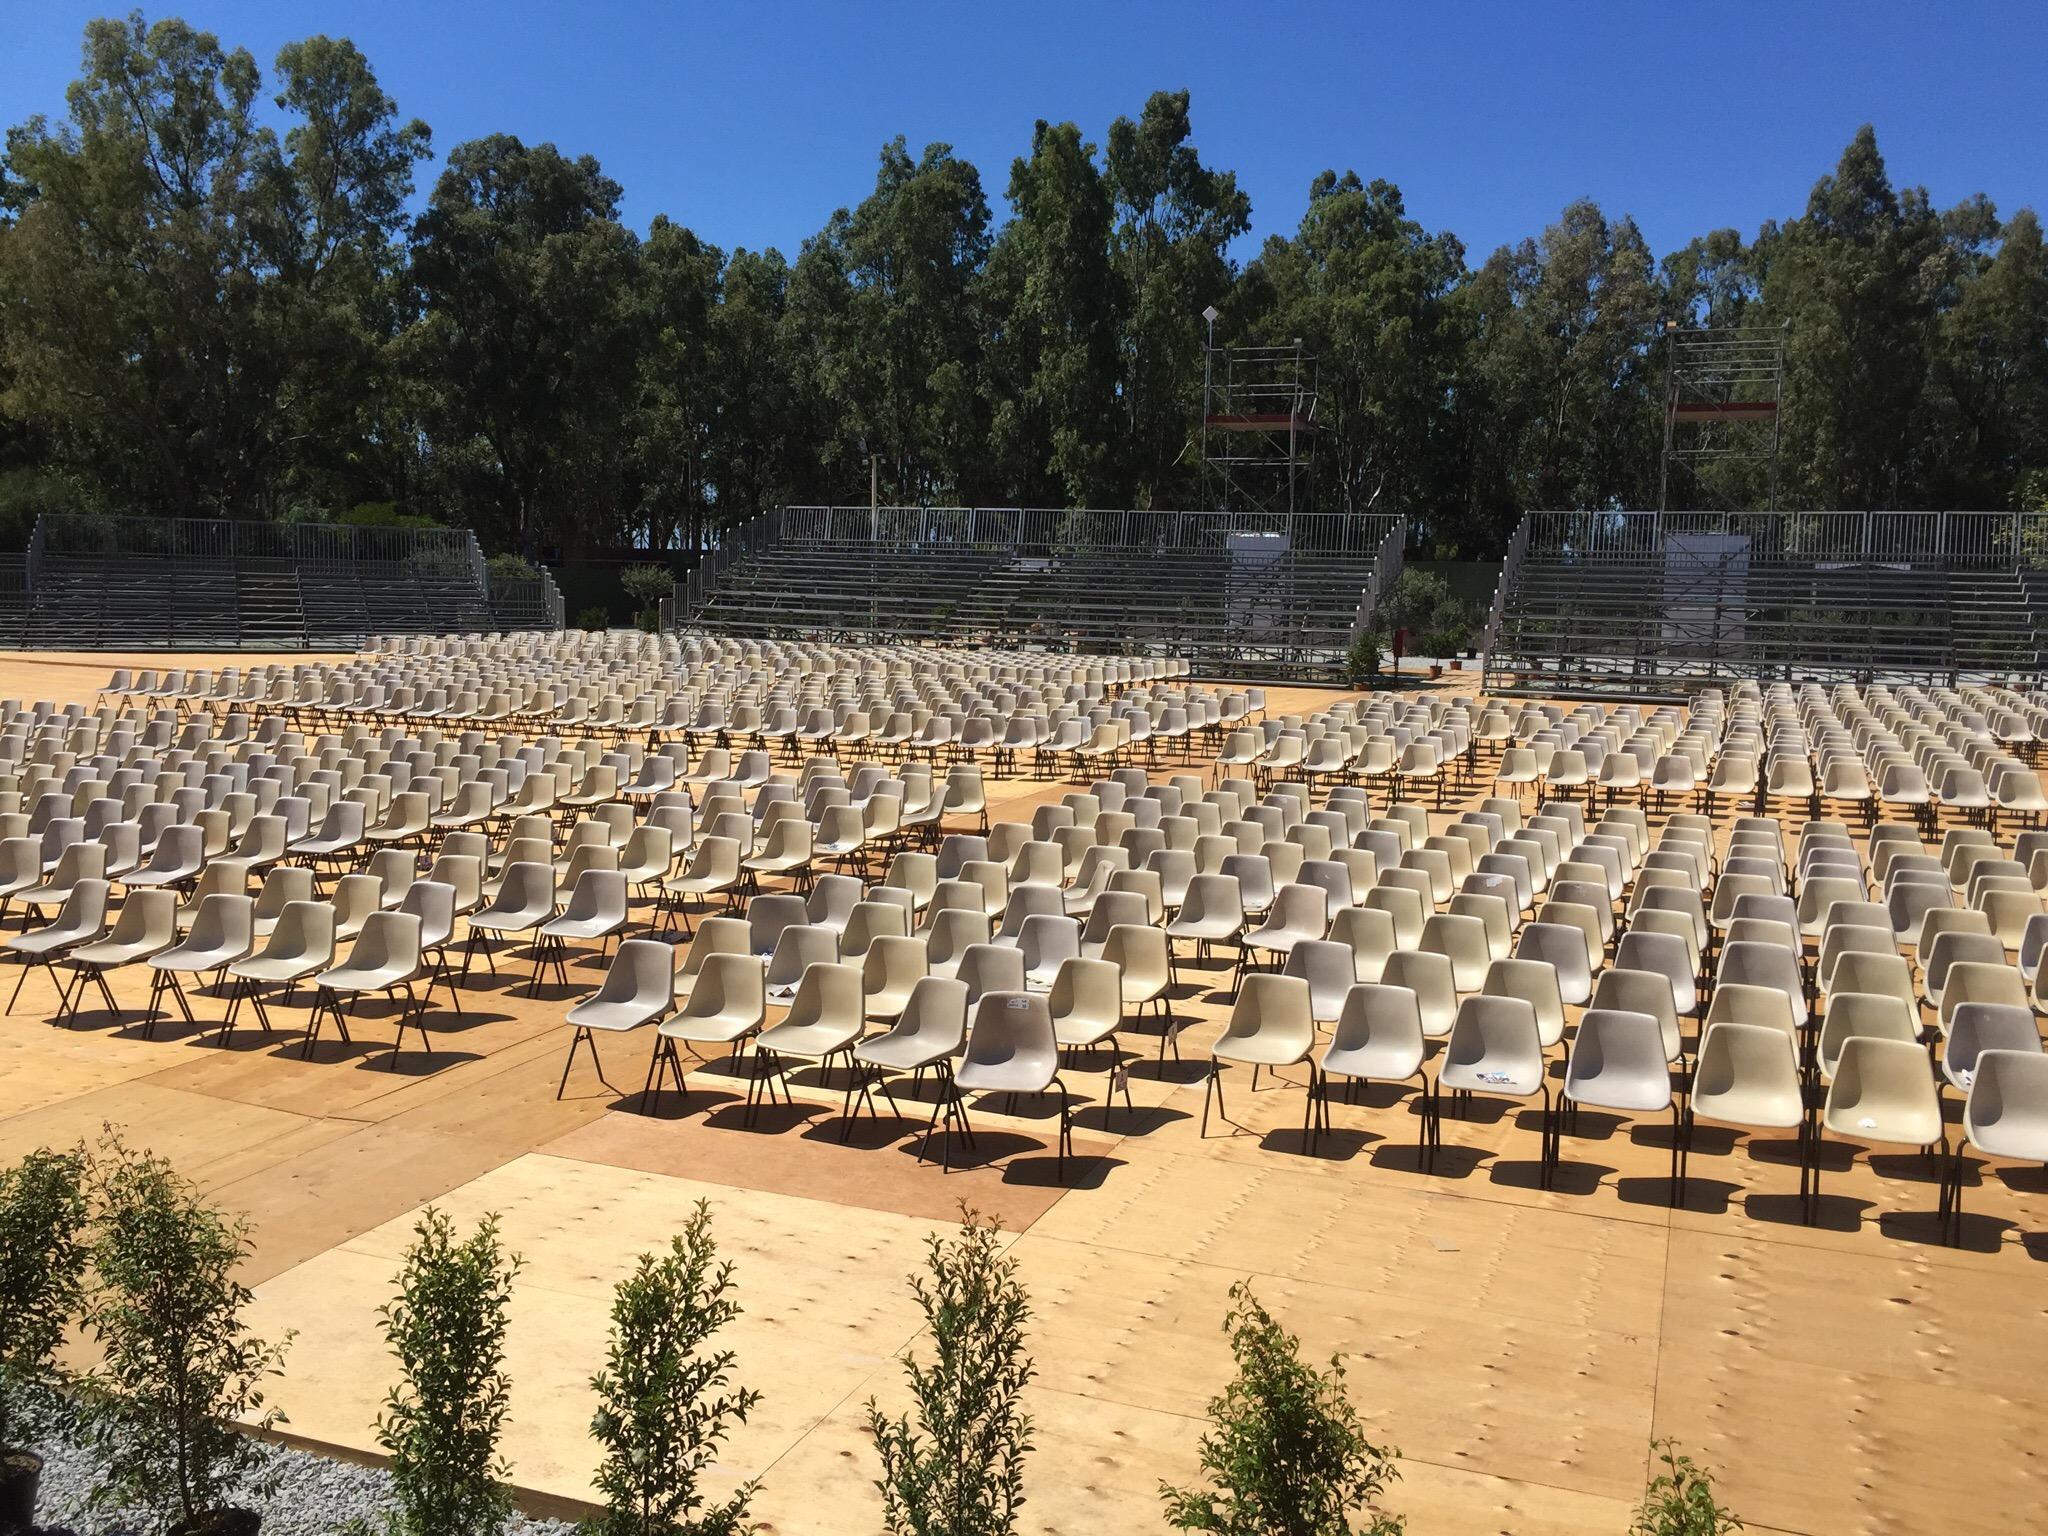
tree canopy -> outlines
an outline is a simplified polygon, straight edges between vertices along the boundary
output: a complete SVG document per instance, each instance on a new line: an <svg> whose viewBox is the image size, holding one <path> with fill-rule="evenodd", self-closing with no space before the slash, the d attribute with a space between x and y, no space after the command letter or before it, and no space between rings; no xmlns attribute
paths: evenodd
<svg viewBox="0 0 2048 1536"><path fill-rule="evenodd" d="M1973 197L1946 212L1891 179L1871 127L1861 129L1797 214L1753 233L1716 229L1659 258L1629 217L1575 201L1547 228L1474 262L1456 236L1412 219L1398 187L1349 169L1316 175L1297 226L1239 260L1252 209L1233 175L1203 156L1187 91L1158 92L1095 139L1075 122L1036 122L994 205L978 170L945 144L881 146L871 191L830 215L797 252L716 248L670 214L633 230L597 157L499 133L452 146L422 201L414 175L434 154L427 125L404 117L353 43L320 36L286 46L269 67L182 20L91 22L63 118L14 125L0 161L0 539L46 508L257 518L337 517L366 502L477 529L489 546L523 553L688 546L710 527L787 502L865 500L871 460L889 502L1154 507L1206 505L1199 450L1205 307L1219 310L1218 342L1299 342L1319 360L1315 506L1326 511L1405 511L1437 555L1491 556L1528 508L1654 505L1665 382L1658 339L1669 322L1782 326L1788 360L1778 501L1789 508L2014 507L2048 502L2048 260L2037 215ZM1678 489L1696 506L1758 506L1766 493L1751 465L1713 464Z"/></svg>

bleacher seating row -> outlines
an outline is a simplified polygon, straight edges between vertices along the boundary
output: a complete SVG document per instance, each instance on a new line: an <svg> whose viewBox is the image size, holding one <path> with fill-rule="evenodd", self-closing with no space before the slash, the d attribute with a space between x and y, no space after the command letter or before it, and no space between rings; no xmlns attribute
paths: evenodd
<svg viewBox="0 0 2048 1536"><path fill-rule="evenodd" d="M1882 680L2035 680L2042 675L2041 619L2048 614L2048 576L1998 563L1944 563L1937 549L1906 558L1787 558L1675 561L1653 540L1623 551L1578 548L1541 538L1505 566L1487 657L1489 685L1507 693L1671 693L1732 678L1829 682Z"/></svg>
<svg viewBox="0 0 2048 1536"><path fill-rule="evenodd" d="M1374 554L1290 551L1252 561L1236 559L1228 549L1037 549L837 539L778 543L733 562L682 622L700 631L788 638L802 636L844 641L941 640L995 647L1044 646L1082 651L1169 655L1186 659L1203 674L1326 677L1342 664L1351 644L1360 600L1373 574Z"/></svg>
<svg viewBox="0 0 2048 1536"><path fill-rule="evenodd" d="M233 524L113 519L75 527L67 519L45 519L26 559L0 583L0 643L47 649L144 648L354 649L372 635L560 628L560 600L549 578L514 584L501 594L490 589L470 534L446 535L414 549L402 537L357 541L349 529L263 525L245 538Z"/></svg>

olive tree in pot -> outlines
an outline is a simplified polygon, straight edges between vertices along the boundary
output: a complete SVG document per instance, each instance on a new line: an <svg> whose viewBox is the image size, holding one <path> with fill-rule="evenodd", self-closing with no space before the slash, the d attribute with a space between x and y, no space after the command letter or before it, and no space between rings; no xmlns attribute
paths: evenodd
<svg viewBox="0 0 2048 1536"><path fill-rule="evenodd" d="M26 1443L60 1423L66 1404L59 1391L64 1381L55 1358L67 1328L82 1306L88 1207L85 1182L89 1161L84 1147L69 1151L37 1150L12 1167L0 1171L0 1531L32 1530L42 1460Z"/></svg>
<svg viewBox="0 0 2048 1536"><path fill-rule="evenodd" d="M173 1536L248 1536L260 1527L260 1513L234 1501L267 1498L276 1480L268 1459L241 1426L268 1432L283 1416L265 1405L263 1379L278 1374L285 1347L247 1334L240 1315L253 1296L234 1274L251 1249L246 1221L226 1217L161 1158L129 1149L111 1135L102 1145L95 1176L100 1206L91 1241L94 1282L89 1291L85 1321L104 1353L100 1365L84 1380L84 1427L103 1468L96 1502L150 1509Z"/></svg>

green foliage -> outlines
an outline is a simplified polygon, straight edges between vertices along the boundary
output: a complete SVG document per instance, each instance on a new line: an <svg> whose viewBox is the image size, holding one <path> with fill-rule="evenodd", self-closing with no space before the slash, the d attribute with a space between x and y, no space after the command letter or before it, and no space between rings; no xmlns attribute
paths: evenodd
<svg viewBox="0 0 2048 1536"><path fill-rule="evenodd" d="M1356 688L1368 686L1379 674L1385 637L1383 631L1376 627L1367 627L1355 636L1348 652L1345 665L1345 681L1350 686Z"/></svg>
<svg viewBox="0 0 2048 1536"><path fill-rule="evenodd" d="M0 1172L0 1449L17 1448L55 1417L56 1390L65 1380L54 1359L68 1327L83 1307L88 1205L86 1182L91 1162L82 1146L64 1152L41 1148Z"/></svg>
<svg viewBox="0 0 2048 1536"><path fill-rule="evenodd" d="M590 631L604 631L610 627L611 619L610 611L602 605L590 605L578 610L574 619L574 627Z"/></svg>
<svg viewBox="0 0 2048 1536"><path fill-rule="evenodd" d="M162 1158L129 1149L109 1134L96 1161L97 1218L90 1245L95 1277L85 1319L104 1356L85 1382L85 1428L104 1470L99 1502L149 1508L163 1524L200 1521L232 1505L237 1496L262 1495L269 1483L257 1445L236 1427L239 1420L265 1432L282 1418L264 1405L263 1379L277 1374L288 1340L272 1345L245 1333L240 1314L253 1296L233 1275L251 1249L246 1221L224 1217Z"/></svg>
<svg viewBox="0 0 2048 1536"><path fill-rule="evenodd" d="M391 1390L376 1426L378 1441L390 1457L394 1497L393 1536L485 1536L499 1529L511 1508L508 1469L496 1448L508 1410L510 1385L503 1363L509 1297L521 1260L501 1248L496 1215L485 1216L473 1234L458 1242L448 1216L431 1206L423 1213L398 1277L398 1295L380 1311L386 1338L400 1365L401 1379Z"/></svg>
<svg viewBox="0 0 2048 1536"><path fill-rule="evenodd" d="M541 568L518 554L507 552L490 556L486 561L486 569L489 580L494 586L502 583L538 580Z"/></svg>
<svg viewBox="0 0 2048 1536"><path fill-rule="evenodd" d="M664 598L669 597L674 585L674 576L666 566L652 563L638 563L625 566L620 573L620 586L641 610L653 608Z"/></svg>
<svg viewBox="0 0 2048 1536"><path fill-rule="evenodd" d="M1277 1324L1242 1281L1231 1288L1233 1306L1224 1323L1238 1371L1224 1394L1210 1402L1211 1431L1201 1438L1201 1463L1212 1487L1193 1491L1161 1484L1169 1524L1176 1529L1253 1536L1390 1536L1405 1529L1402 1518L1378 1512L1372 1503L1398 1474L1397 1454L1374 1445L1344 1391L1342 1362L1334 1356L1326 1373L1301 1361L1297 1339ZM1364 1509L1369 1523L1354 1527L1351 1514Z"/></svg>
<svg viewBox="0 0 2048 1536"><path fill-rule="evenodd" d="M1480 617L1476 606L1456 596L1440 575L1417 568L1405 566L1393 587L1376 605L1370 628L1355 642L1347 666L1347 678L1356 686L1376 671L1378 652L1389 648L1396 630L1407 629L1409 637L1405 654L1438 657L1452 656L1469 645ZM1372 648L1372 670L1362 670L1368 643Z"/></svg>
<svg viewBox="0 0 2048 1536"><path fill-rule="evenodd" d="M592 157L493 133L454 146L416 218L412 180L431 147L349 41L316 36L281 48L266 80L252 56L180 21L92 21L62 119L15 124L0 172L0 468L39 476L0 493L0 543L44 505L265 517L332 517L365 504L478 530L490 549L705 548L710 526L784 504L863 500L872 463L888 502L1162 508L1208 504L1198 444L1206 306L1219 344L1301 344L1318 359L1316 510L1409 512L1418 542L1439 557L1496 555L1524 510L1655 505L1669 323L1782 327L1787 343L1779 506L2013 508L2048 465L2048 252L2036 214L1972 197L1942 212L1921 187L1894 186L1871 129L1860 130L1805 202L1750 234L1715 229L1658 259L1634 224L1581 199L1544 229L1472 261L1456 236L1410 217L1400 187L1333 167L1313 177L1297 222L1240 267L1230 254L1252 214L1235 177L1201 158L1189 94L1159 91L1091 140L1087 124L1037 122L1010 168L999 230L979 171L945 144L883 144L867 195L827 216L797 252L720 248L658 212L642 237L621 221L623 190ZM1756 464L1731 456L1677 468L1672 505L1751 508L1773 493ZM1418 646L1451 650L1452 626L1415 629Z"/></svg>
<svg viewBox="0 0 2048 1536"><path fill-rule="evenodd" d="M912 1290L925 1319L932 1357L927 1364L906 1356L905 1369L915 1406L913 1414L889 1419L871 1398L867 1406L868 1424L880 1458L885 1529L893 1536L999 1536L1012 1531L1023 1501L1022 1467L1031 1446L1032 1421L1021 1409L1021 1392L1036 1373L1023 1340L1031 1309L1012 1260L1003 1256L1001 1232L964 1208L962 1232L950 1242L934 1232L928 1239L927 1274L912 1278Z"/></svg>
<svg viewBox="0 0 2048 1536"><path fill-rule="evenodd" d="M707 1202L700 1201L666 1256L642 1255L634 1274L616 1288L608 1364L591 1382L599 1401L591 1431L605 1450L594 1483L607 1504L608 1515L585 1526L591 1536L724 1536L747 1529L747 1508L757 1484L747 1482L723 1503L705 1509L698 1483L735 1423L744 1423L761 1396L748 1388L727 1393L735 1357L731 1350L708 1351L708 1341L741 1312L732 1292L732 1265L718 1261Z"/></svg>
<svg viewBox="0 0 2048 1536"><path fill-rule="evenodd" d="M1649 1481L1631 1527L1631 1536L1721 1536L1744 1529L1741 1522L1715 1502L1710 1476L1677 1450L1674 1440L1653 1441L1652 1448L1663 1468Z"/></svg>

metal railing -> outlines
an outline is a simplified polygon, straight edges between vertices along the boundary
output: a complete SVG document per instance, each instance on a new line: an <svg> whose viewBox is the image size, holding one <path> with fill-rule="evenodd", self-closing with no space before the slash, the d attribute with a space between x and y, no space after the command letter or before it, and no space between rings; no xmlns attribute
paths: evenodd
<svg viewBox="0 0 2048 1536"><path fill-rule="evenodd" d="M1581 562L1656 559L1673 536L1733 536L1747 539L1750 562L1875 563L1915 566L2048 569L2048 513L2009 511L1834 511L1753 513L1677 511L1529 512L1521 526L1528 531L1527 551L1540 557Z"/></svg>
<svg viewBox="0 0 2048 1536"><path fill-rule="evenodd" d="M680 603L671 600L671 616L666 627L683 623L707 600L721 575L741 559L761 552L781 541L785 517L778 511L714 530L714 541L673 590Z"/></svg>
<svg viewBox="0 0 2048 1536"><path fill-rule="evenodd" d="M1493 660L1500 629L1504 618L1507 595L1527 554L1531 540L1531 521L1526 516L1518 525L1505 554L1495 592L1490 604L1482 640L1482 688L1490 692L1493 686Z"/></svg>
<svg viewBox="0 0 2048 1536"><path fill-rule="evenodd" d="M106 517L84 514L47 514L39 519L32 540L32 577L51 556L142 557L224 564L260 560L283 560L304 567L376 564L467 570L484 586L484 562L471 530L364 527L344 524L278 523L222 519Z"/></svg>
<svg viewBox="0 0 2048 1536"><path fill-rule="evenodd" d="M1231 536L1286 535L1295 551L1373 559L1393 527L1406 521L1397 514L1301 513L1266 514L1185 510L1020 508L1016 507L790 506L772 514L776 543L805 544L860 542L904 549L965 546L1048 554L1063 550L1195 552L1226 548Z"/></svg>
<svg viewBox="0 0 2048 1536"><path fill-rule="evenodd" d="M1402 572L1409 529L1408 518L1396 515L1381 541L1370 572L1362 589L1351 632L1353 642L1370 627L1379 603L1391 594Z"/></svg>
<svg viewBox="0 0 2048 1536"><path fill-rule="evenodd" d="M548 628L558 630L564 627L562 594L551 572L544 567L531 578L517 577L490 582L486 590L487 604L493 620L502 627L510 629Z"/></svg>

